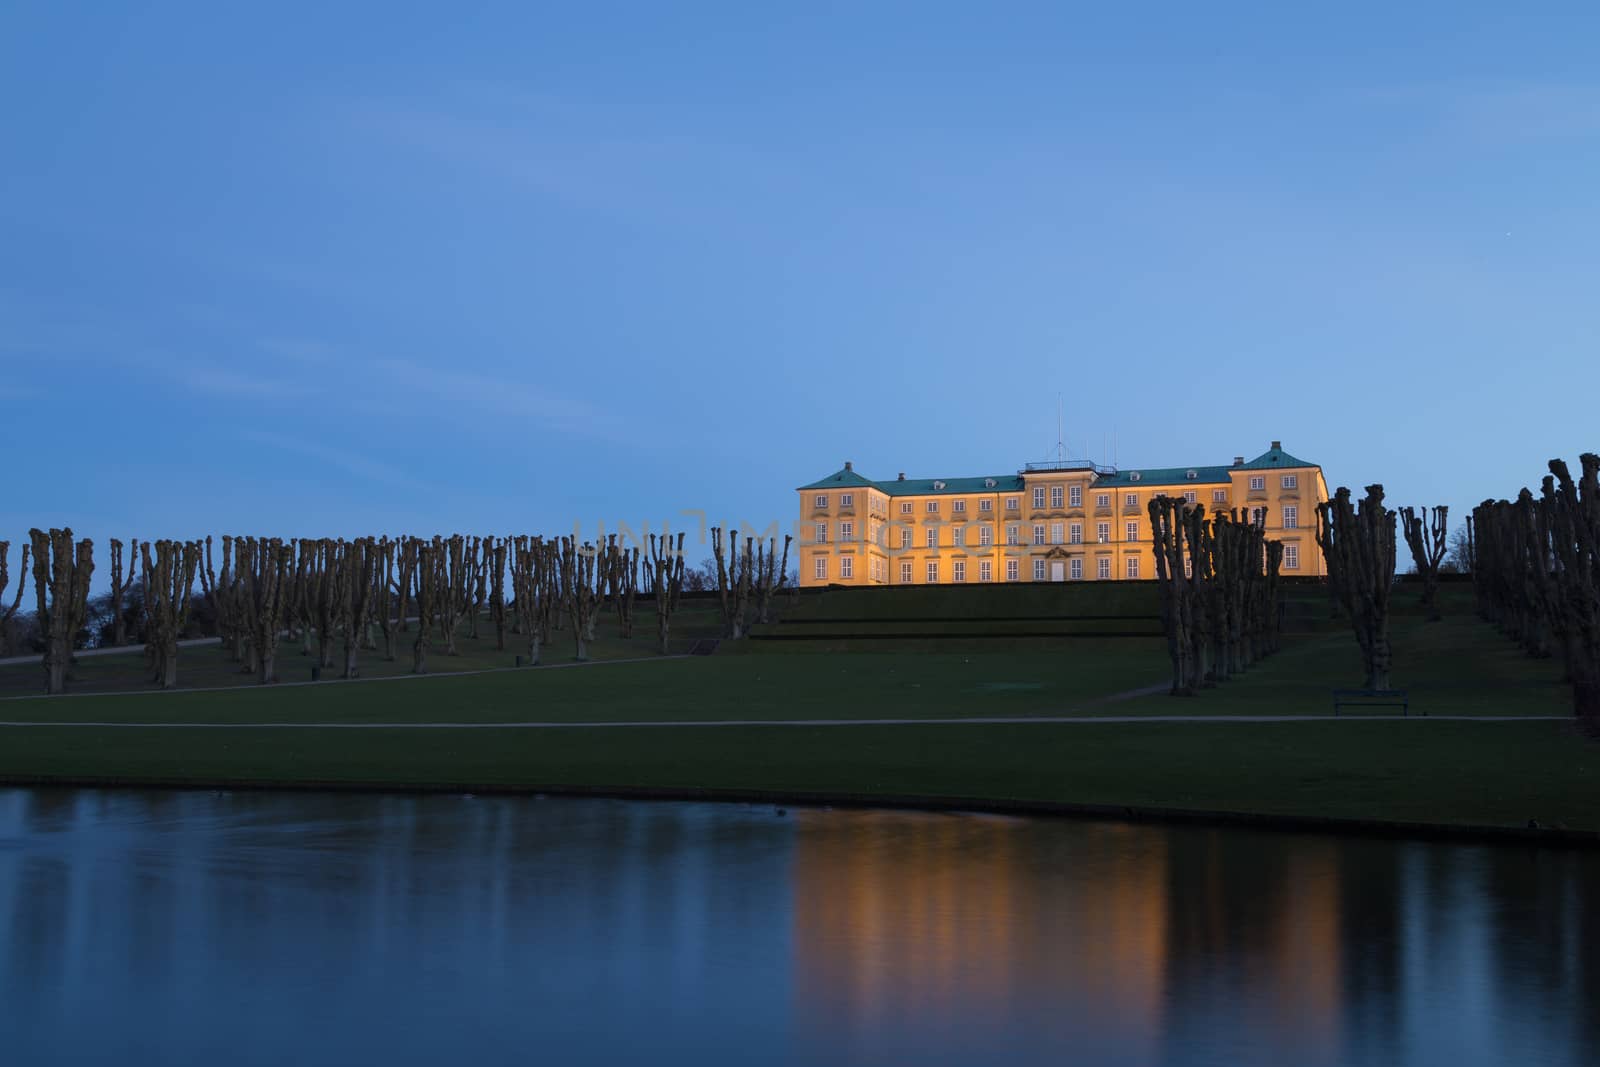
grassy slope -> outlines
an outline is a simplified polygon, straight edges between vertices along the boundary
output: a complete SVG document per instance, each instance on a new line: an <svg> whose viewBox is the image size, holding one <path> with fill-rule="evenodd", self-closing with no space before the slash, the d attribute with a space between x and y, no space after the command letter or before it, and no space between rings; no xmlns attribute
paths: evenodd
<svg viewBox="0 0 1600 1067"><path fill-rule="evenodd" d="M1529 818L1600 830L1600 750L1559 723L1469 724L1385 720L1373 722L1227 725L959 726L561 731L392 731L20 730L0 732L0 775L208 780L319 781L731 789L1040 800L1458 823L1521 825ZM1249 674L1187 701L1158 696L1105 702L1104 697L1165 679L1164 647L1158 639L1073 640L1022 645L930 640L913 649L884 648L885 642L839 643L847 655L750 644L714 657L410 681L338 683L232 692L6 702L0 715L9 719L119 719L125 721L348 721L689 719L1057 714L1328 714L1328 688L1353 684L1360 666L1347 628L1321 624ZM1411 689L1416 709L1442 714L1568 714L1569 707L1555 662L1528 660L1484 625L1463 616L1428 625L1412 610L1401 610L1395 622L1395 683Z"/></svg>

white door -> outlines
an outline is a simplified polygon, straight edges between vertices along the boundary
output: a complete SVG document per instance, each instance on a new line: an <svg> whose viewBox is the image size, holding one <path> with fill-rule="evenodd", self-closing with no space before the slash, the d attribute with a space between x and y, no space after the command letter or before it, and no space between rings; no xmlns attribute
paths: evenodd
<svg viewBox="0 0 1600 1067"><path fill-rule="evenodd" d="M1052 561L1050 564L1050 580L1053 582L1063 582L1065 579L1065 563L1062 561Z"/></svg>

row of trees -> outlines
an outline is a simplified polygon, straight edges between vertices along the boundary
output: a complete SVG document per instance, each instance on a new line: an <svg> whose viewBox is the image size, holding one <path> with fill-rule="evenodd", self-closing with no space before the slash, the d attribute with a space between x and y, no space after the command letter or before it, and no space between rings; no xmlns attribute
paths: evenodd
<svg viewBox="0 0 1600 1067"><path fill-rule="evenodd" d="M1173 672L1172 695L1189 695L1228 679L1279 648L1279 573L1283 555L1283 543L1265 538L1265 512L1259 509L1251 519L1234 510L1207 513L1203 504L1189 504L1180 498L1159 496L1149 501L1148 510L1153 533L1156 575L1161 598L1161 612Z"/></svg>
<svg viewBox="0 0 1600 1067"><path fill-rule="evenodd" d="M1486 500L1474 509L1469 523L1471 566L1477 611L1534 656L1562 655L1573 694L1574 710L1587 733L1600 734L1600 456L1588 452L1580 456L1580 475L1575 481L1565 461L1551 459L1538 496L1525 487L1514 501Z"/></svg>
<svg viewBox="0 0 1600 1067"><path fill-rule="evenodd" d="M493 626L496 649L507 649L509 633L524 640L529 663L538 664L553 632L570 626L577 660L586 660L601 615L614 610L622 637L633 636L636 601L647 596L654 606L658 649L668 652L671 622L685 584L684 535L651 534L645 546L620 544L615 534L599 545L569 537L450 536L290 539L224 536L217 554L212 540L134 542L127 554L121 541L111 540L110 643L123 644L131 631L142 636L151 680L167 689L177 685L180 639L199 609L234 661L263 684L277 680L277 651L284 633L297 634L304 654L315 654L319 667L357 678L363 650L395 661L399 644L409 641L412 672L424 674L435 639L452 656L461 630L475 639L484 620ZM88 618L95 546L66 529L34 530L22 548L22 566L8 602L10 545L0 541L0 633L21 607L31 559L36 602L35 627L44 655L47 693L61 692ZM778 561L776 540L730 535L726 556L721 529L714 529L715 571L726 637L743 637L751 617L768 622L774 593L785 584L789 538Z"/></svg>

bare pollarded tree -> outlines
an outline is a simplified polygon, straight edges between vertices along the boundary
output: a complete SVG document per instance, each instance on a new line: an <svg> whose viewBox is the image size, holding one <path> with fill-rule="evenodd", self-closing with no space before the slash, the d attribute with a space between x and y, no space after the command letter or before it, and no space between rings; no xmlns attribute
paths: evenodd
<svg viewBox="0 0 1600 1067"><path fill-rule="evenodd" d="M502 652L506 647L506 618L505 575L508 559L508 549L507 538L485 538L484 559L488 576L488 607L495 629L495 647Z"/></svg>
<svg viewBox="0 0 1600 1067"><path fill-rule="evenodd" d="M468 540L467 552L469 576L471 584L471 602L467 612L469 637L475 639L479 638L479 620L487 607L489 584L489 570L494 538L490 537L473 537Z"/></svg>
<svg viewBox="0 0 1600 1067"><path fill-rule="evenodd" d="M456 632L462 619L472 610L473 602L474 565L467 539L458 534L446 539L438 537L433 538L433 546L437 559L439 586L436 591L435 610L447 655L459 655L456 645Z"/></svg>
<svg viewBox="0 0 1600 1067"><path fill-rule="evenodd" d="M64 692L76 634L83 627L87 614L87 602L94 566L92 540L75 541L70 528L52 529L47 533L36 528L29 531L32 544L37 617L46 645L43 661L47 694Z"/></svg>
<svg viewBox="0 0 1600 1067"><path fill-rule="evenodd" d="M757 551L755 581L756 609L755 615L757 623L769 623L771 619L771 609L775 594L782 589L788 577L787 557L793 537L786 534L783 541L781 561L778 557L775 538L768 537L765 542L757 541Z"/></svg>
<svg viewBox="0 0 1600 1067"><path fill-rule="evenodd" d="M1265 514L1258 511L1246 517L1234 511L1220 511L1207 518L1203 505L1191 505L1178 498L1159 496L1148 504L1154 538L1156 572L1161 596L1161 615L1173 671L1172 695L1189 695L1228 679L1277 649L1278 571L1282 558L1282 544L1265 538Z"/></svg>
<svg viewBox="0 0 1600 1067"><path fill-rule="evenodd" d="M439 601L446 592L444 555L445 547L441 538L436 537L429 541L413 538L411 543L415 561L412 570L412 594L417 607L418 619L417 635L413 644L413 673L419 674L426 673L426 662L430 631L439 612Z"/></svg>
<svg viewBox="0 0 1600 1067"><path fill-rule="evenodd" d="M334 558L334 593L336 621L343 634L344 659L343 678L352 679L358 677L358 653L377 603L383 550L374 538L364 537L349 542L339 541Z"/></svg>
<svg viewBox="0 0 1600 1067"><path fill-rule="evenodd" d="M395 658L395 638L396 625L393 615L397 542L385 535L376 542L377 558L375 564L372 613L377 622L383 641L383 659L391 663Z"/></svg>
<svg viewBox="0 0 1600 1067"><path fill-rule="evenodd" d="M540 665L543 646L549 641L557 613L562 604L559 574L560 562L558 545L541 537L524 535L509 539L509 550L515 612L523 635L527 638L529 665Z"/></svg>
<svg viewBox="0 0 1600 1067"><path fill-rule="evenodd" d="M656 614L659 652L664 655L669 653L669 634L671 618L676 609L683 585L685 567L684 552L685 533L677 533L675 546L669 533L650 534L646 572Z"/></svg>
<svg viewBox="0 0 1600 1067"><path fill-rule="evenodd" d="M741 549L738 530L730 530L724 549L724 535L721 527L711 527L710 531L715 565L719 603L724 625L724 636L730 639L741 639L746 633L749 601L752 592L754 564L751 541L748 537Z"/></svg>
<svg viewBox="0 0 1600 1067"><path fill-rule="evenodd" d="M203 593L215 617L220 643L235 661L244 659L244 646L248 638L248 627L244 620L244 607L240 592L240 586L234 570L234 537L223 536L222 567L221 572L215 571L212 537L207 536L204 541L203 556L198 574Z"/></svg>
<svg viewBox="0 0 1600 1067"><path fill-rule="evenodd" d="M1422 604L1427 614L1428 621L1440 621L1442 615L1438 601L1439 572L1449 549L1448 540L1447 505L1431 508L1423 507L1419 516L1416 509L1408 506L1398 509L1404 539L1411 553L1423 584Z"/></svg>
<svg viewBox="0 0 1600 1067"><path fill-rule="evenodd" d="M146 541L143 546L141 583L146 623L146 660L154 681L164 689L176 688L180 636L188 618L193 599L193 588L203 553L201 541L159 540L153 543Z"/></svg>
<svg viewBox="0 0 1600 1067"><path fill-rule="evenodd" d="M0 655L10 652L10 621L17 613L28 580L31 543L23 542L21 548L21 561L11 602L8 607L4 602L4 596L8 587L9 575L8 567L10 542L0 540Z"/></svg>
<svg viewBox="0 0 1600 1067"><path fill-rule="evenodd" d="M597 582L614 606L618 617L620 636L631 639L633 628L633 611L638 589L638 576L640 553L637 546L630 548L618 543L618 535L611 534L598 561L599 575ZM602 596L601 605L603 610L605 600ZM593 625L591 621L591 640Z"/></svg>
<svg viewBox="0 0 1600 1067"><path fill-rule="evenodd" d="M1600 455L1585 453L1580 456L1580 478L1575 482L1565 461L1557 459L1549 461L1550 476L1543 478L1541 503L1550 537L1551 558L1556 594L1550 607L1567 665L1567 675L1573 687L1574 712L1589 735L1600 735Z"/></svg>
<svg viewBox="0 0 1600 1067"><path fill-rule="evenodd" d="M122 646L127 642L126 623L123 610L124 598L137 580L140 550L140 542L136 538L132 540L124 582L124 558L122 541L115 539L109 540L111 575L110 600L109 604L113 623L112 646Z"/></svg>
<svg viewBox="0 0 1600 1067"><path fill-rule="evenodd" d="M409 610L408 606L414 583L414 575L418 557L417 552L418 538L405 534L398 540L396 552L396 575L392 588L396 598L395 610L397 618L396 627L399 632L407 632L409 628Z"/></svg>
<svg viewBox="0 0 1600 1067"><path fill-rule="evenodd" d="M335 632L339 613L338 578L338 559L344 548L343 539L320 538L312 542L312 569L307 591L310 601L310 617L316 629L317 641L317 663L320 668L327 669L333 666Z"/></svg>
<svg viewBox="0 0 1600 1067"><path fill-rule="evenodd" d="M277 538L236 537L234 541L236 570L243 609L241 621L249 630L248 652L250 668L262 685L276 682L275 664L279 638L291 597L296 565L296 549Z"/></svg>
<svg viewBox="0 0 1600 1067"><path fill-rule="evenodd" d="M559 543L559 585L561 602L573 626L575 643L575 658L580 662L588 659L588 642L592 639L594 619L598 612L598 596L596 579L598 551L589 541L579 544L573 536L563 536Z"/></svg>
<svg viewBox="0 0 1600 1067"><path fill-rule="evenodd" d="M1368 690L1388 690L1392 657L1389 630L1389 603L1395 570L1396 552L1395 512L1383 505L1384 493L1381 483L1368 486L1358 509L1352 504L1350 489L1340 486L1332 500L1319 504L1317 540L1326 561L1330 583L1354 629L1362 654Z"/></svg>
<svg viewBox="0 0 1600 1067"><path fill-rule="evenodd" d="M1182 696L1192 695L1206 674L1195 662L1194 619L1197 597L1192 575L1186 568L1184 501L1166 496L1155 496L1148 504L1154 547L1155 568L1160 598L1160 608L1172 669L1171 695Z"/></svg>

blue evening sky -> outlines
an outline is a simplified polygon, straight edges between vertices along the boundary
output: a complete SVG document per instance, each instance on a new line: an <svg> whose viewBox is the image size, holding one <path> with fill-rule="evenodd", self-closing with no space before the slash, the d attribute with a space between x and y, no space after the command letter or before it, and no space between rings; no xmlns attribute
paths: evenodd
<svg viewBox="0 0 1600 1067"><path fill-rule="evenodd" d="M534 532L673 519L685 508L758 526L795 517L794 488L851 460L871 477L1004 473L1054 452L1058 392L1071 453L1099 458L1114 434L1123 466L1223 463L1279 440L1341 484L1387 483L1394 503L1467 505L1538 481L1546 458L1599 447L1600 5L1574 4L761 4L61 4L12 1L0 16L0 398L8 426L0 536L18 541L30 525L68 524L98 539L219 533Z"/></svg>

